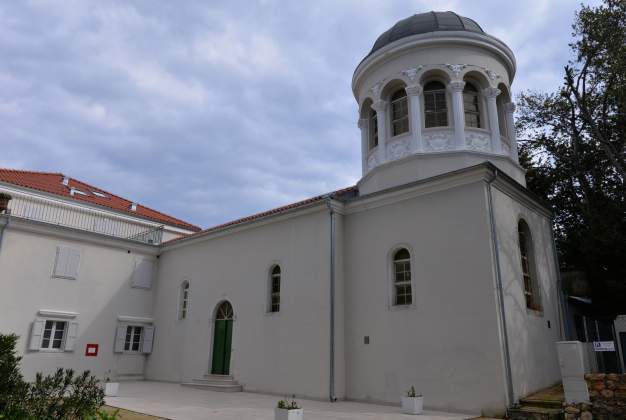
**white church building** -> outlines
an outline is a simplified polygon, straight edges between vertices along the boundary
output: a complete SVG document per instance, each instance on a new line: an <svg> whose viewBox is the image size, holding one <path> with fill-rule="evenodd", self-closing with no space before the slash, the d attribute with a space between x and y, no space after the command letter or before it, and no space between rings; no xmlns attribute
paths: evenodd
<svg viewBox="0 0 626 420"><path fill-rule="evenodd" d="M362 176L357 185L204 230L61 174L0 169L0 192L11 195L7 211L0 215L0 333L18 333L26 378L61 367L88 369L101 378L167 381L212 389L238 390L321 399L344 399L396 404L411 385L424 396L425 407L474 413L500 412L527 394L560 381L555 344L563 335L557 264L549 211L525 186L525 172L518 162L511 93L516 67L514 52L472 20L450 12L429 12L406 18L381 35L353 73L352 87L359 111Z"/></svg>

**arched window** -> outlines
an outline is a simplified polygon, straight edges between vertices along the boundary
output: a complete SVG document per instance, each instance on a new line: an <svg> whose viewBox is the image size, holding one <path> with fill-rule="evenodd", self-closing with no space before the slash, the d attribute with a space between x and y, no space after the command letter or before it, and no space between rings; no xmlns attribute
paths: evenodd
<svg viewBox="0 0 626 420"><path fill-rule="evenodd" d="M536 271L532 240L530 230L527 224L524 220L520 220L518 224L519 245L521 261L522 276L526 306L527 308L535 310L541 310L540 293L536 277Z"/></svg>
<svg viewBox="0 0 626 420"><path fill-rule="evenodd" d="M447 126L448 124L446 94L445 86L441 82L433 81L428 83L424 87L424 97L425 119L425 128Z"/></svg>
<svg viewBox="0 0 626 420"><path fill-rule="evenodd" d="M405 248L401 248L394 253L393 258L394 286L394 305L408 305L412 303L411 276L410 252Z"/></svg>
<svg viewBox="0 0 626 420"><path fill-rule="evenodd" d="M391 116L392 136L396 136L409 131L409 123L408 112L407 95L405 89L402 88L395 91L391 97Z"/></svg>
<svg viewBox="0 0 626 420"><path fill-rule="evenodd" d="M377 115L376 111L372 109L370 112L369 121L369 148L370 150L378 146L378 126Z"/></svg>
<svg viewBox="0 0 626 420"><path fill-rule="evenodd" d="M269 281L270 285L269 296L268 312L279 312L280 308L280 296L281 274L281 270L280 266L276 265L272 267L270 273L270 277Z"/></svg>
<svg viewBox="0 0 626 420"><path fill-rule="evenodd" d="M470 127L480 128L481 126L480 110L479 105L479 96L478 91L473 84L466 82L463 92L464 107L465 119L465 126Z"/></svg>
<svg viewBox="0 0 626 420"><path fill-rule="evenodd" d="M180 320L186 319L188 310L189 302L189 281L184 281L181 285L180 289L179 316Z"/></svg>

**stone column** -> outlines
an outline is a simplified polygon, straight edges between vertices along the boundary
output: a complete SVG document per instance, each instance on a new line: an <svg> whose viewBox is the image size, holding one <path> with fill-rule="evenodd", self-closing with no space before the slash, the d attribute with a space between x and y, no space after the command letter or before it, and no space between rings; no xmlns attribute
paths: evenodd
<svg viewBox="0 0 626 420"><path fill-rule="evenodd" d="M452 109L454 125L454 137L455 149L461 149L465 148L465 130L464 109L462 93L466 82L460 81L453 81L448 84L448 90L450 91L452 98Z"/></svg>
<svg viewBox="0 0 626 420"><path fill-rule="evenodd" d="M369 119L363 118L358 119L358 126L361 131L361 143L362 165L362 177L367 173L367 163L369 144Z"/></svg>
<svg viewBox="0 0 626 420"><path fill-rule="evenodd" d="M371 107L375 110L377 114L378 136L378 145L376 153L376 157L377 165L380 165L386 162L386 144L387 130L386 126L388 102L383 100L378 100L373 103Z"/></svg>
<svg viewBox="0 0 626 420"><path fill-rule="evenodd" d="M515 104L511 102L504 104L504 109L506 121L507 132L507 136L509 140L511 146L510 153L512 159L516 162L518 162L518 155L516 135L514 118Z"/></svg>
<svg viewBox="0 0 626 420"><path fill-rule="evenodd" d="M487 108L489 121L489 125L491 133L491 141L492 145L491 150L494 153L502 153L502 147L501 143L496 100L497 96L502 92L499 89L490 87L483 90L483 94L487 100Z"/></svg>
<svg viewBox="0 0 626 420"><path fill-rule="evenodd" d="M414 85L408 86L405 89L407 93L409 101L409 111L411 135L411 141L410 152L422 152L423 150L422 132L421 109L420 97L422 93L422 86L418 84Z"/></svg>

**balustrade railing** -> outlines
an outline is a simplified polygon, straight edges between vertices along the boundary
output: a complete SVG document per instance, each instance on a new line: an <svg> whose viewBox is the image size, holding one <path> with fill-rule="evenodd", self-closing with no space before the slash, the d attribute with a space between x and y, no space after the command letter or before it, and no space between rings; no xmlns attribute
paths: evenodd
<svg viewBox="0 0 626 420"><path fill-rule="evenodd" d="M110 216L96 210L71 206L37 198L14 195L8 206L11 217L15 217L67 227L150 244L161 244L163 232L163 226L157 226L147 223L140 223L120 217Z"/></svg>

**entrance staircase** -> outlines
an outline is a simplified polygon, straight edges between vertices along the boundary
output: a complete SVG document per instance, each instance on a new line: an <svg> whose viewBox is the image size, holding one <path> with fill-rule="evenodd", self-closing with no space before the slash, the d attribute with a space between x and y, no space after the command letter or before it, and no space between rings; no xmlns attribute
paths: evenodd
<svg viewBox="0 0 626 420"><path fill-rule="evenodd" d="M222 375L206 374L203 378L197 379L193 379L192 382L181 383L182 386L190 387L200 389L222 392L242 392L242 386L230 375Z"/></svg>
<svg viewBox="0 0 626 420"><path fill-rule="evenodd" d="M507 418L511 420L561 420L563 417L563 409L564 395L562 385L560 384L520 399L518 405L507 410Z"/></svg>

